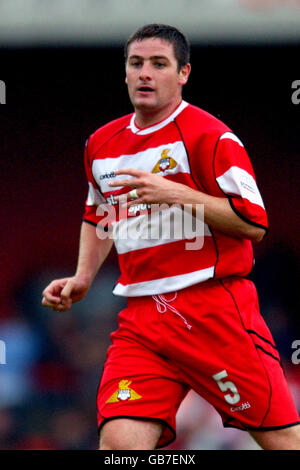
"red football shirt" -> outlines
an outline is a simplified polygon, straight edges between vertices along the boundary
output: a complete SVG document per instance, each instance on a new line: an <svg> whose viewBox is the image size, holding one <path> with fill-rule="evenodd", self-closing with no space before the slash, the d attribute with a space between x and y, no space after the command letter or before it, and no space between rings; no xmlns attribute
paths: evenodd
<svg viewBox="0 0 300 470"><path fill-rule="evenodd" d="M226 235L191 217L185 219L181 207L173 206L159 210L152 210L146 205L135 206L125 213L121 213L114 197L129 190L124 187L112 188L107 184L115 178L114 171L120 168L134 168L154 173L214 196L228 198L232 208L242 219L254 225L267 229L267 218L263 202L257 186L253 169L243 144L224 123L201 109L182 101L179 107L166 119L155 125L140 130L135 124L135 114L127 115L100 128L88 139L85 151L85 165L89 187L84 220L101 228L108 227L112 234L118 255L121 275L113 291L115 295L136 296L158 294L175 291L211 279L234 275L245 276L251 271L253 264L252 241ZM192 223L197 222L197 230L192 229ZM119 174L118 179L131 177Z"/></svg>

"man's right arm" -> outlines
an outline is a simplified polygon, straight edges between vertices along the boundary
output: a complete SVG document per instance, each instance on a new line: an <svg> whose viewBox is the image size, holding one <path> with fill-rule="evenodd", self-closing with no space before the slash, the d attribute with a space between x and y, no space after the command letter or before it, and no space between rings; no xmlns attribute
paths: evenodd
<svg viewBox="0 0 300 470"><path fill-rule="evenodd" d="M104 239L98 239L95 226L83 221L81 228L78 260L76 272L74 276L53 281L44 289L43 294L42 305L52 308L55 311L65 311L71 308L72 303L81 300L87 293L98 271L108 255L113 245L113 240L108 237Z"/></svg>

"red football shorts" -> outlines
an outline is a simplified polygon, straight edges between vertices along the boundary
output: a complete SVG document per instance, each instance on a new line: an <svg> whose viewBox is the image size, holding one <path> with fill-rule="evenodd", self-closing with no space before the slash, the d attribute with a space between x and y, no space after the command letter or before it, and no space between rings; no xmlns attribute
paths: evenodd
<svg viewBox="0 0 300 470"><path fill-rule="evenodd" d="M97 398L99 430L107 420L118 418L129 418L157 420L165 425L157 447L164 447L176 438L176 413L188 390L193 389L211 404L221 416L224 425L246 430L267 430L291 426L300 422L299 418L282 369L279 355L270 332L260 314L256 289L252 282L242 278L233 277L225 279L208 281L173 293L157 296L148 296L128 299L128 307L119 313L119 329L111 335L112 344L108 350Z"/></svg>

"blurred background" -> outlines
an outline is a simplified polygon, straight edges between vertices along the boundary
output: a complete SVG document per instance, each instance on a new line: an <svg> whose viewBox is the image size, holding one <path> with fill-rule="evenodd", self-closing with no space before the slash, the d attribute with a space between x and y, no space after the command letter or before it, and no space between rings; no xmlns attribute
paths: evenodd
<svg viewBox="0 0 300 470"><path fill-rule="evenodd" d="M110 340L109 335L117 327L117 314L127 303L111 293L119 272L114 251L110 254L86 298L66 314L58 314L41 307L41 292L51 280L73 274L76 267L79 233L87 188L83 164L83 147L88 136L106 122L132 111L124 81L123 41L138 27L149 22L165 22L180 28L190 38L192 47L192 74L184 92L184 99L210 112L225 122L243 142L251 158L270 220L270 233L255 249L256 264L251 276L258 289L262 314L271 330L280 353L296 405L300 411L300 365L292 361L292 343L300 338L299 296L298 291L299 267L299 162L300 108L295 89L299 71L297 67L300 49L300 0L108 0L0 0L0 79L6 84L6 104L0 107L1 229L0 338L0 449L97 449L96 393ZM177 439L170 449L257 449L245 432L223 428L220 418L211 406L191 391L183 403L177 417Z"/></svg>

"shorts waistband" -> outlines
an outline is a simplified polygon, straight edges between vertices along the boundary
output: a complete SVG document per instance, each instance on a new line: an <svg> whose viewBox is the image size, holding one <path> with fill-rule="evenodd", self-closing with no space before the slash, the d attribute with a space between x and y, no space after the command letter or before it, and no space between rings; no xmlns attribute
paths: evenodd
<svg viewBox="0 0 300 470"><path fill-rule="evenodd" d="M210 279L204 282L199 283L180 289L176 291L172 291L160 293L153 293L153 295L145 295L146 296L129 297L127 298L128 306L135 306L147 303L152 303L154 294L156 296L163 295L167 301L175 296L188 292L199 291L200 294L202 290L210 289L218 285L224 280L236 280L238 281L247 280L247 278L238 276L227 276L229 277L214 279Z"/></svg>

